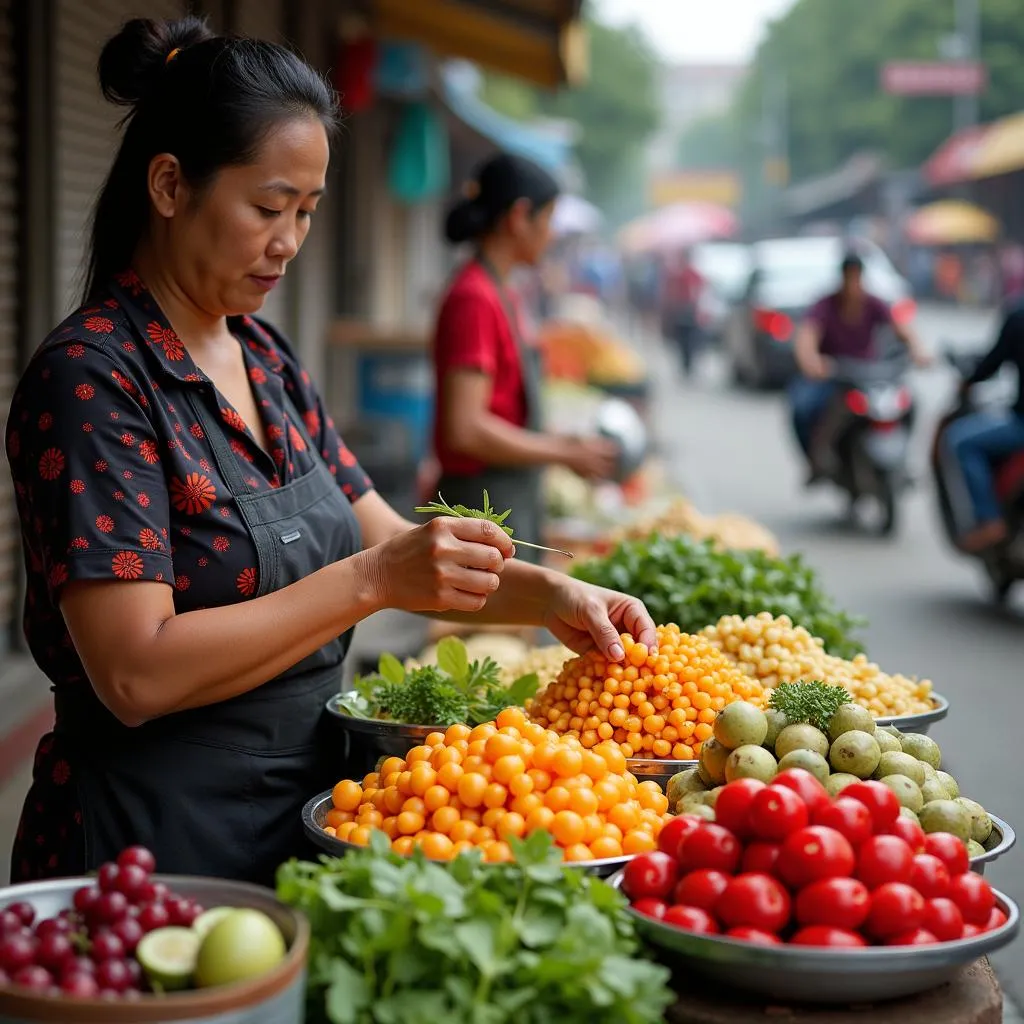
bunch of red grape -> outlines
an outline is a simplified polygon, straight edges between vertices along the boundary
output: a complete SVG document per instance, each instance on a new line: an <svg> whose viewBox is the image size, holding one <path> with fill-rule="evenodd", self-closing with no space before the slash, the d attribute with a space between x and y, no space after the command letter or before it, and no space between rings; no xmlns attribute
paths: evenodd
<svg viewBox="0 0 1024 1024"><path fill-rule="evenodd" d="M171 892L164 884L151 878L156 862L149 850L136 846L124 850L116 861L103 864L93 884L76 890L72 909L63 910L55 917L37 921L34 907L28 902L13 903L0 912L0 985L13 984L39 993L73 998L135 999L148 987L134 953L140 939L151 930L171 925L190 927L204 908Z"/></svg>

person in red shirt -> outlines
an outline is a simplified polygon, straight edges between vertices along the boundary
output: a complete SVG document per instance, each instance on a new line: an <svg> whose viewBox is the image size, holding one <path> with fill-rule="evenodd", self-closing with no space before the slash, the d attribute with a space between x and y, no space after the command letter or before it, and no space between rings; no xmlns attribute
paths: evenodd
<svg viewBox="0 0 1024 1024"><path fill-rule="evenodd" d="M516 266L538 266L551 239L551 218L559 185L545 170L522 158L500 153L482 165L463 198L449 211L444 231L451 244L472 243L475 253L454 276L441 305L433 343L436 389L434 452L440 468L439 491L446 501L479 508L485 488L497 510L514 509L509 523L524 540L538 541L543 521L542 468L562 464L585 478L608 478L614 473L619 448L609 440L558 436L543 432L540 403L540 351L527 340L521 309L506 281ZM518 557L530 557L526 548Z"/></svg>

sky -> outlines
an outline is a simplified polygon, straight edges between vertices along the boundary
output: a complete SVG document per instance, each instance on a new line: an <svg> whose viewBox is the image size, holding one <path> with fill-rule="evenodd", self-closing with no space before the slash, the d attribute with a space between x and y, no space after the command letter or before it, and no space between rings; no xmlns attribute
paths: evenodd
<svg viewBox="0 0 1024 1024"><path fill-rule="evenodd" d="M591 0L602 20L618 25L636 23L642 28L657 51L670 61L709 62L743 62L752 56L768 22L786 11L796 0Z"/></svg>

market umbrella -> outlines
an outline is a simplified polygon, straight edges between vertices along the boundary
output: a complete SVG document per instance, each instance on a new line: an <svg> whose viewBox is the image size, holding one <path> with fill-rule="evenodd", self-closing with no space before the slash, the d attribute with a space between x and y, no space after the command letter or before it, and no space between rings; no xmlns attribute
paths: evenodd
<svg viewBox="0 0 1024 1024"><path fill-rule="evenodd" d="M917 209L910 216L906 225L907 238L913 243L920 245L940 245L973 244L992 242L998 237L1000 229L997 219L976 205L960 200L942 200Z"/></svg>
<svg viewBox="0 0 1024 1024"><path fill-rule="evenodd" d="M603 224L604 218L600 210L592 204L580 197L570 194L564 194L557 199L552 220L552 228L555 234L562 236L573 234L591 234L597 232Z"/></svg>
<svg viewBox="0 0 1024 1024"><path fill-rule="evenodd" d="M682 249L701 242L731 237L738 231L738 221L735 214L726 207L706 202L683 202L664 207L626 225L619 234L620 245L629 253L660 252Z"/></svg>

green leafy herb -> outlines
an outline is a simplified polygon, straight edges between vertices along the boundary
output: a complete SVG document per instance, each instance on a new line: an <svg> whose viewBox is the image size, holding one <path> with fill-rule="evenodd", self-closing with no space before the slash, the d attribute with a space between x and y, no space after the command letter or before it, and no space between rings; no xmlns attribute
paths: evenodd
<svg viewBox="0 0 1024 1024"><path fill-rule="evenodd" d="M292 860L278 869L277 890L281 900L306 913L312 928L309 962L307 1019L310 1024L420 1024L429 1020L495 1024L657 1024L674 997L667 985L669 971L639 956L639 946L622 895L598 879L563 865L548 833L536 831L523 841L511 839L516 863L485 866L475 849L444 865L429 862L418 852L406 859L391 852L385 835L373 835L370 846L337 859L323 857L318 864Z"/></svg>
<svg viewBox="0 0 1024 1024"><path fill-rule="evenodd" d="M520 677L507 687L501 684L500 666L490 658L470 663L465 644L456 637L446 637L438 645L437 664L420 667L408 672L397 658L388 652L381 655L376 675L356 678L353 690L341 695L337 702L339 708L355 717L386 720L416 725L446 726L459 723L474 725L491 720L505 707L522 705L539 690L539 679L535 672Z"/></svg>
<svg viewBox="0 0 1024 1024"><path fill-rule="evenodd" d="M770 706L784 713L789 724L808 723L826 733L832 718L840 707L851 702L850 693L841 685L832 685L819 681L784 683L775 687L770 696Z"/></svg>
<svg viewBox="0 0 1024 1024"><path fill-rule="evenodd" d="M504 524L511 513L511 508L500 514L491 506L488 491L484 489L483 494L484 509L480 510L472 509L460 504L451 507L439 493L439 500L424 506L416 507L414 511L419 514L425 514L486 520L498 525L509 537L513 537L513 529ZM516 539L515 543L520 546L562 555L569 558L575 557L570 552Z"/></svg>
<svg viewBox="0 0 1024 1024"><path fill-rule="evenodd" d="M865 622L839 609L823 589L816 573L797 555L780 559L756 550L717 550L713 541L699 541L686 536L667 537L655 534L645 540L623 541L607 555L576 566L573 573L577 578L641 598L657 623L675 623L691 634L716 623L724 615L752 616L766 611L775 616L788 615L792 621L823 640L827 652L848 659L863 650L854 634Z"/></svg>

